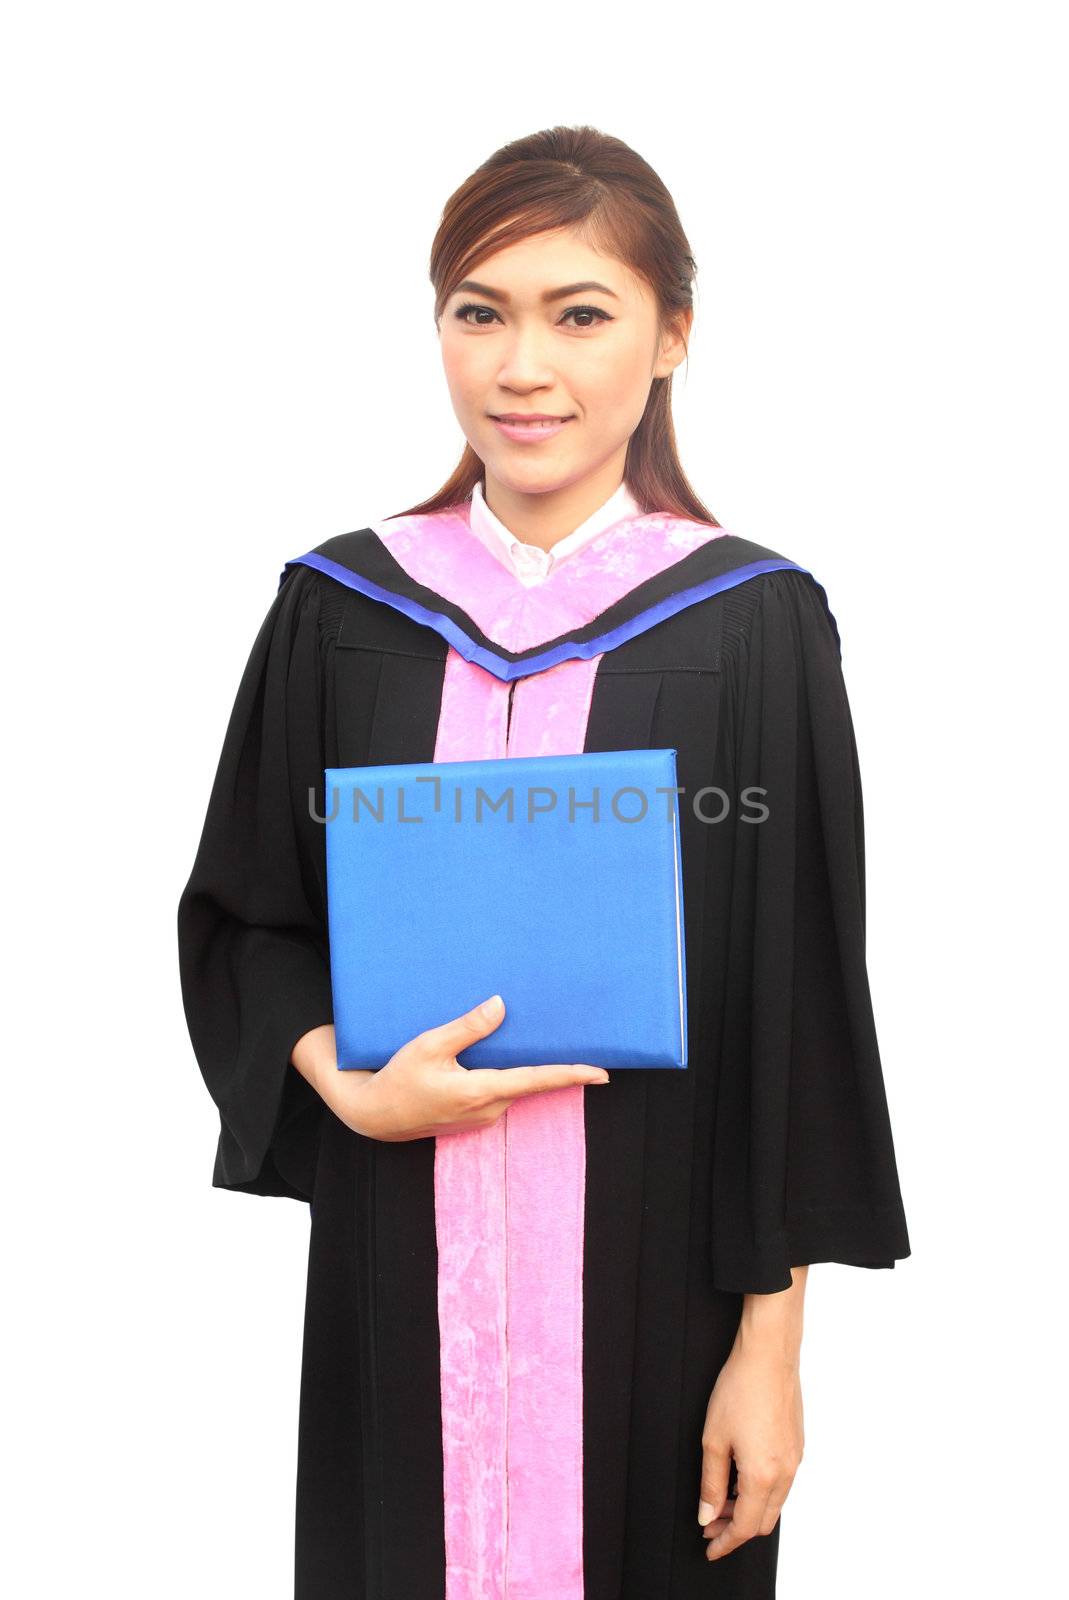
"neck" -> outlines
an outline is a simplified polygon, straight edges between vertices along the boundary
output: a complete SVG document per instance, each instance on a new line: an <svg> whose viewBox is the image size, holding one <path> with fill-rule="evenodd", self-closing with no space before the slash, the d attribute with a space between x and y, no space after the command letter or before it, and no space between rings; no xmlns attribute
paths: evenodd
<svg viewBox="0 0 1069 1600"><path fill-rule="evenodd" d="M484 474L484 496L487 506L518 539L547 551L577 528L601 506L621 486L627 447L592 473L578 481L540 492L524 492L507 487L486 468Z"/></svg>

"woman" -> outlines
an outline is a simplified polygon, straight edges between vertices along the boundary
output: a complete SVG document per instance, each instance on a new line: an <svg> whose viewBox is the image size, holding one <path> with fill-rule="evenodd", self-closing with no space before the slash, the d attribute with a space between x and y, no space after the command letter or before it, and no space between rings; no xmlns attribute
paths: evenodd
<svg viewBox="0 0 1069 1600"><path fill-rule="evenodd" d="M889 1268L909 1250L865 965L861 789L836 627L821 585L793 560L724 531L692 492L675 453L670 376L687 351L694 263L669 193L633 150L591 128L553 128L503 147L450 198L431 253L435 314L451 401L468 445L440 492L387 521L333 538L287 563L238 692L195 863L179 907L181 969L190 1036L221 1117L215 1185L312 1202L298 1467L295 1595L302 1600L680 1600L774 1595L781 1510L803 1453L799 1355L807 1265L819 1260ZM323 768L652 747L677 749L687 948L689 1070L606 1074L585 1063L469 1072L455 1058L502 1022L502 1004L441 1021L373 1072L337 1071L327 940ZM397 952L399 983L419 970L418 905L410 950Z"/></svg>

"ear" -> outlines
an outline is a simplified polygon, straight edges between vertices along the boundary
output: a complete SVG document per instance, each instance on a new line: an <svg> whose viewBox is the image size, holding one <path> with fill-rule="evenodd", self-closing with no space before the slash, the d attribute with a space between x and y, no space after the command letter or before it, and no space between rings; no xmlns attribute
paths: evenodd
<svg viewBox="0 0 1069 1600"><path fill-rule="evenodd" d="M670 325L662 334L652 375L654 378L667 377L680 364L687 354L686 346L693 321L693 308L687 308L677 314Z"/></svg>

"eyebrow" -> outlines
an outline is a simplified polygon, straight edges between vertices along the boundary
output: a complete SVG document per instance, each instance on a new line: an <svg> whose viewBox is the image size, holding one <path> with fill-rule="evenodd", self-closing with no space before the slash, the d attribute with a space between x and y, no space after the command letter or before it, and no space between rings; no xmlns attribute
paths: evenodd
<svg viewBox="0 0 1069 1600"><path fill-rule="evenodd" d="M619 298L610 288L596 281L591 280L576 283L544 292L540 297L543 303L549 303L576 293L594 291L601 292L613 298ZM502 303L507 303L510 298L506 293L470 279L460 283L453 293L464 291L473 292Z"/></svg>

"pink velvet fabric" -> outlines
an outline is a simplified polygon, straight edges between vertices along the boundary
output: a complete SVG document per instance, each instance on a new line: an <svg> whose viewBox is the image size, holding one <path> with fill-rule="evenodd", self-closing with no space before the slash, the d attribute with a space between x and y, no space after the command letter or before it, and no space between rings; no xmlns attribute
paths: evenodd
<svg viewBox="0 0 1069 1600"><path fill-rule="evenodd" d="M521 1097L493 1125L436 1138L435 1171L447 1600L583 1600L583 1419L582 1366L585 1146L583 1086ZM461 507L433 515L398 519L381 538L409 575L460 605L492 640L516 651L545 641L592 620L635 586L724 532L663 514L628 518L605 530L528 589L477 540ZM598 658L566 661L509 685L449 648L434 759L440 761L582 752ZM508 1005L508 973L498 986Z"/></svg>
<svg viewBox="0 0 1069 1600"><path fill-rule="evenodd" d="M528 589L487 549L469 527L467 507L463 505L428 516L405 517L386 523L379 537L399 564L414 578L464 609L489 638L511 650L522 651L584 625L636 587L725 531L660 512L625 518L607 528L551 570L545 581Z"/></svg>

